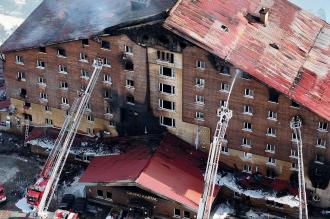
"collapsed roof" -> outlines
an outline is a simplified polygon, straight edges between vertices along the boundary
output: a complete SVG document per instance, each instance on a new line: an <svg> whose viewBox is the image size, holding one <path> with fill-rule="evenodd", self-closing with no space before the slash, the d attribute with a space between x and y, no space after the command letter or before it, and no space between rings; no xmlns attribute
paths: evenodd
<svg viewBox="0 0 330 219"><path fill-rule="evenodd" d="M132 185L132 183L140 188L149 190L158 195L177 202L192 210L197 211L200 198L203 191L204 182L202 172L200 166L204 165L202 160L206 161L206 155L199 151L194 150L192 146L169 134L160 145L154 154L149 153L147 148L142 146L129 150L124 154L112 156L96 157L94 158L81 178L80 182L88 183L113 185L126 185Z"/></svg>
<svg viewBox="0 0 330 219"><path fill-rule="evenodd" d="M205 1L180 0L173 8L169 16L166 20L164 26L173 32L231 63L242 70L247 72L259 80L283 93L309 109L325 119L330 120L330 89L328 89L330 82L330 25L319 18L308 13L286 0L269 0L265 1L255 0L239 0L231 1L225 0ZM262 17L266 13L269 17Z"/></svg>
<svg viewBox="0 0 330 219"><path fill-rule="evenodd" d="M17 30L5 41L0 50L4 52L33 48L52 44L62 42L88 38L95 35L102 33L104 29L127 23L136 23L145 21L151 18L155 19L174 5L177 0L147 0L143 1L125 0L99 0L95 1L85 0L63 0L59 1L49 0L44 0ZM138 4L142 4L142 7L134 7ZM131 1L138 2L132 6Z"/></svg>

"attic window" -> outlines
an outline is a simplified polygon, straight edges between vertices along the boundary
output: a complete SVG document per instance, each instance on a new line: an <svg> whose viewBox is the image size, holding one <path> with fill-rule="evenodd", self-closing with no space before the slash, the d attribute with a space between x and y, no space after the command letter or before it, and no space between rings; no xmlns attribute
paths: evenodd
<svg viewBox="0 0 330 219"><path fill-rule="evenodd" d="M296 102L292 100L291 105L292 107L299 108L300 105Z"/></svg>
<svg viewBox="0 0 330 219"><path fill-rule="evenodd" d="M42 53L46 53L46 47L39 47L39 52Z"/></svg>
<svg viewBox="0 0 330 219"><path fill-rule="evenodd" d="M279 46L275 43L270 43L272 44L268 44L273 48L279 50Z"/></svg>
<svg viewBox="0 0 330 219"><path fill-rule="evenodd" d="M228 32L229 30L227 26L223 25L221 25L221 27L224 32Z"/></svg>
<svg viewBox="0 0 330 219"><path fill-rule="evenodd" d="M103 49L107 49L110 50L110 42L102 40L101 42L101 46Z"/></svg>
<svg viewBox="0 0 330 219"><path fill-rule="evenodd" d="M279 93L277 91L273 89L269 89L269 101L274 103L278 103Z"/></svg>
<svg viewBox="0 0 330 219"><path fill-rule="evenodd" d="M88 46L89 44L89 40L87 39L82 39L82 45L84 46Z"/></svg>
<svg viewBox="0 0 330 219"><path fill-rule="evenodd" d="M65 49L61 48L59 48L57 54L59 57L66 57L66 53Z"/></svg>

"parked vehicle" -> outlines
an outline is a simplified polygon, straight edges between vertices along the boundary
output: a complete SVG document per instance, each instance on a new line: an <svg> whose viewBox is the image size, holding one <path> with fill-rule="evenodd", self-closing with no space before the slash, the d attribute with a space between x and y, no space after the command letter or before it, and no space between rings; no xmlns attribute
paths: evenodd
<svg viewBox="0 0 330 219"><path fill-rule="evenodd" d="M6 201L6 197L4 187L1 183L0 186L0 203L5 202Z"/></svg>
<svg viewBox="0 0 330 219"><path fill-rule="evenodd" d="M71 194L65 194L62 199L60 204L59 205L59 209L66 210L67 210L71 211L75 200L75 196Z"/></svg>
<svg viewBox="0 0 330 219"><path fill-rule="evenodd" d="M75 201L74 205L73 203L72 211L77 213L81 214L85 212L87 208L87 199L85 198L77 198Z"/></svg>

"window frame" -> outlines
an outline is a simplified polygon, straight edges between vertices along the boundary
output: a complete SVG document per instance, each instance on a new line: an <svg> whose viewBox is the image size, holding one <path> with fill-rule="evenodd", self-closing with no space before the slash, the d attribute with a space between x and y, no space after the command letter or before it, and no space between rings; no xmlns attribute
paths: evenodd
<svg viewBox="0 0 330 219"><path fill-rule="evenodd" d="M171 128L176 128L176 124L175 119L170 117L164 116L163 116L158 117L160 118L160 125ZM164 119L170 119L171 121L171 125L167 125L164 123Z"/></svg>

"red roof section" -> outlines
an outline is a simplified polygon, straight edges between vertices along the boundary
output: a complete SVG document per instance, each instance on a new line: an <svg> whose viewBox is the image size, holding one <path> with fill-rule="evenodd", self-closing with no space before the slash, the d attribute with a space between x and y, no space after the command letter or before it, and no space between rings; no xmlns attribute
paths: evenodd
<svg viewBox="0 0 330 219"><path fill-rule="evenodd" d="M210 1L206 0L198 1L180 0L172 10L164 25L165 27L216 55L228 61L261 81L285 94L324 118L330 121L330 89L326 89L330 83L330 25L296 6L286 0L237 0L233 1L223 0ZM259 22L259 10L263 7L269 8L269 23L265 26ZM273 48L270 44L276 44L280 49Z"/></svg>
<svg viewBox="0 0 330 219"><path fill-rule="evenodd" d="M197 210L200 198L203 191L204 181L200 167L204 163L200 162L207 159L206 154L196 150L191 146L172 135L168 135L157 149L152 156L148 155L148 151L144 150L140 147L133 150L129 150L124 154L115 156L99 157L94 158L80 180L81 182L92 183L102 182L105 183L114 183L120 181L132 180L140 187L150 190L157 194L180 203L193 210Z"/></svg>

